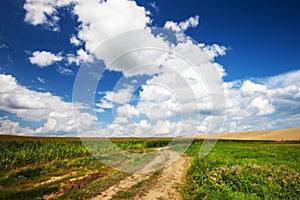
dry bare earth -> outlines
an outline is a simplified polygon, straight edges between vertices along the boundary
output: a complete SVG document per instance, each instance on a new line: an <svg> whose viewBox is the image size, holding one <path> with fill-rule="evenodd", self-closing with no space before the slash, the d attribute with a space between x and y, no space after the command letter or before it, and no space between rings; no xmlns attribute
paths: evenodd
<svg viewBox="0 0 300 200"><path fill-rule="evenodd" d="M300 128L293 128L289 129L277 130L261 131L241 132L227 133L221 133L219 139L234 140L259 140L280 141L300 141ZM195 138L200 139L202 139L206 137L209 138L216 138L215 134L210 135L208 134L201 134L203 135L199 135Z"/></svg>
<svg viewBox="0 0 300 200"><path fill-rule="evenodd" d="M159 155L149 163L142 169L136 173L129 176L115 185L109 188L93 199L96 200L106 200L111 199L116 194L121 191L124 191L129 189L134 185L141 181L146 180L150 177L149 171L157 166L161 164L168 164L163 170L159 177L155 180L155 184L147 184L142 190L134 199L145 199L149 200L154 199L172 199L177 200L182 198L179 192L179 187L184 181L186 171L190 162L189 158L185 156L181 156L176 152L164 149L159 149Z"/></svg>
<svg viewBox="0 0 300 200"><path fill-rule="evenodd" d="M141 199L146 200L155 200L159 199L164 200L162 199L169 200L169 199L176 200L181 200L182 198L179 192L180 188L184 181L186 171L190 162L190 158L185 156L181 156L180 158L173 163L164 169L161 175L154 184L150 185L143 194L144 195L139 195L134 199L139 200Z"/></svg>

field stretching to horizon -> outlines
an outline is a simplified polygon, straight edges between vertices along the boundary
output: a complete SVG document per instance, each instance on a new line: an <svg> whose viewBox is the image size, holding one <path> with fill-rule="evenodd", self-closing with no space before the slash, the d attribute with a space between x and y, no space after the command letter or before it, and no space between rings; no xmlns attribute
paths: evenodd
<svg viewBox="0 0 300 200"><path fill-rule="evenodd" d="M223 140L218 141L212 151L204 158L199 158L199 150L203 141L199 139L194 141L185 153L184 157L189 158L190 163L186 166L187 170L184 180L179 184L178 189L183 199L299 199L300 195L300 142L241 141ZM0 135L0 141L1 155L0 160L1 164L0 181L0 199L92 199L128 177L132 174L119 171L106 166L93 157L82 143L79 138L29 137L8 136ZM166 145L170 142L171 138L151 138L147 139L135 138L116 138L111 141L124 150L144 153ZM140 180L135 184L112 195L112 199L137 199L151 189L151 183L160 182L164 169L151 172L146 179ZM170 150L176 151L176 147L171 146Z"/></svg>

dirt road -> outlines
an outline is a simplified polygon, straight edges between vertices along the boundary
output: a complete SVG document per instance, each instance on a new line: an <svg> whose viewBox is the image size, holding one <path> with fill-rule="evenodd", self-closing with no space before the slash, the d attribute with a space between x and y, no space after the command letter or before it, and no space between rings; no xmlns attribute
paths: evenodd
<svg viewBox="0 0 300 200"><path fill-rule="evenodd" d="M170 165L163 169L163 171L161 175L153 185L149 186L148 191L146 192L141 196L139 195L134 198L137 200L141 199L148 200L152 200L163 199L167 200L170 199L174 200L178 200L182 199L180 193L179 194L180 186L184 181L186 172L186 171L190 162L190 158L189 157L181 156L174 162Z"/></svg>
<svg viewBox="0 0 300 200"><path fill-rule="evenodd" d="M129 189L134 185L141 181L149 179L150 174L149 171L152 171L158 167L156 166L162 165L166 166L163 170L159 177L155 180L155 184L146 184L145 188L141 188L142 192L138 193L133 199L139 200L140 199L150 200L153 199L172 199L176 200L181 198L179 191L180 186L184 181L186 171L190 162L190 158L185 156L180 156L176 152L164 149L159 149L159 154L141 170L129 176L115 185L102 192L101 194L94 198L94 200L107 200L111 199L116 194L121 191L125 191Z"/></svg>

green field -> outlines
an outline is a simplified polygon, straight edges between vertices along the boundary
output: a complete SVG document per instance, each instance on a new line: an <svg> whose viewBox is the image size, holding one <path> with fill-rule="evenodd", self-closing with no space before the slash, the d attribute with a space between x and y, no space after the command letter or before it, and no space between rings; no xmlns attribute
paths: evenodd
<svg viewBox="0 0 300 200"><path fill-rule="evenodd" d="M300 169L300 143L249 142L237 141L219 141L209 155L201 160L198 156L202 141L195 141L185 153L193 158L186 176L186 181L183 186L181 192L184 199L300 199L300 179L299 175ZM125 178L129 174L115 170L100 163L97 159L93 157L78 138L46 138L24 137L0 136L0 145L1 153L0 162L1 166L0 175L0 199L40 199L54 197L58 199L86 199L97 195L115 183ZM125 150L142 153L168 144L171 139L153 139L126 139L116 138L111 140L119 147ZM144 183L122 194L126 197L134 195Z"/></svg>
<svg viewBox="0 0 300 200"><path fill-rule="evenodd" d="M219 141L207 157L199 160L198 155L201 142L195 142L186 153L194 158L188 171L186 183L182 191L184 199L300 199L300 143L286 143L264 142L221 141Z"/></svg>

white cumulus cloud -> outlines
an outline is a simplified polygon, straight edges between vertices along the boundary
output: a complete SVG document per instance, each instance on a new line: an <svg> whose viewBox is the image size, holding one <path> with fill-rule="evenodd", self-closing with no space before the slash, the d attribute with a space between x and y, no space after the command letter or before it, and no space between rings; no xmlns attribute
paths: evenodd
<svg viewBox="0 0 300 200"><path fill-rule="evenodd" d="M250 80L246 80L241 83L238 81L224 83L224 86L226 94L226 111L227 119L225 123L225 131L231 131L259 130L261 129L278 129L299 126L298 118L299 120L300 108L300 99L298 96L300 89L300 70L274 76Z"/></svg>
<svg viewBox="0 0 300 200"><path fill-rule="evenodd" d="M185 21L178 23L173 21L169 21L165 22L164 28L166 28L176 32L182 32L186 31L189 27L196 27L198 25L199 21L199 16L197 15L193 17L191 17Z"/></svg>
<svg viewBox="0 0 300 200"><path fill-rule="evenodd" d="M29 59L29 60L31 64L35 64L42 68L46 67L54 63L62 60L64 58L59 54L56 55L50 52L44 51L35 51Z"/></svg>
<svg viewBox="0 0 300 200"><path fill-rule="evenodd" d="M14 122L7 118L1 118L0 123L0 134L49 134L61 133L61 132L74 134L76 131L75 127L81 127L88 129L95 125L96 119L93 115L83 112L78 109L73 111L73 103L63 101L61 97L53 95L48 92L38 92L27 88L18 84L17 80L13 76L9 75L0 74L0 110L2 110L14 114L24 121L30 121L38 123L45 120L45 124L35 129L31 129L30 127L22 127L18 122ZM77 113L77 116L85 120L78 121L74 120L73 116L73 112ZM81 105L82 108L85 105Z"/></svg>

